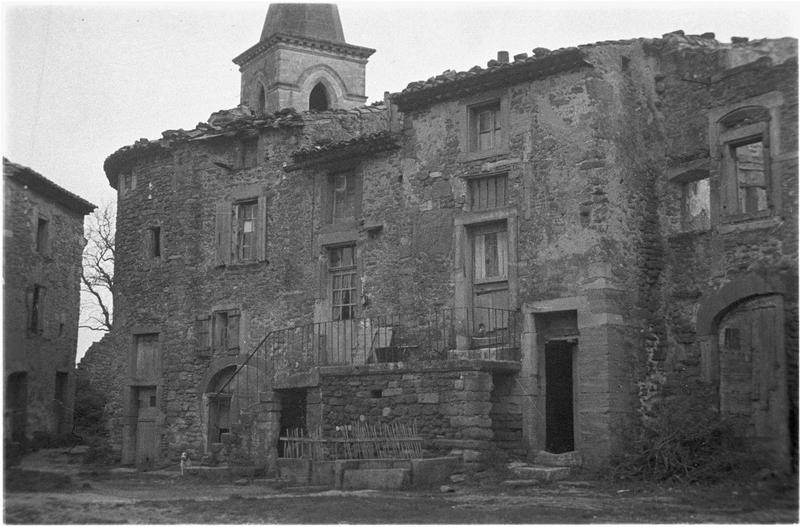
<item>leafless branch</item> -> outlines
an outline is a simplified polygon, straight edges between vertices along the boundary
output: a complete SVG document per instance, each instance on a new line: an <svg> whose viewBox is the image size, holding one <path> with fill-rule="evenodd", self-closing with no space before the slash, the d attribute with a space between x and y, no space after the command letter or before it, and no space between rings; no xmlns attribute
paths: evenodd
<svg viewBox="0 0 800 527"><path fill-rule="evenodd" d="M83 254L83 263L81 279L81 291L88 296L88 300L82 304L82 319L79 327L97 331L110 331L113 320L114 268L115 246L115 210L112 203L107 203L102 205L87 217L84 230L87 241Z"/></svg>

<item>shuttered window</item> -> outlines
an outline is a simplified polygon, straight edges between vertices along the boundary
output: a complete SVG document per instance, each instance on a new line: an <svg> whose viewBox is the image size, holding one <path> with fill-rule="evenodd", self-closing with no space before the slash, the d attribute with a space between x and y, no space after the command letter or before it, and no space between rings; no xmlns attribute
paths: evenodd
<svg viewBox="0 0 800 527"><path fill-rule="evenodd" d="M215 353L231 353L236 354L239 350L239 330L240 314L239 310L227 310L213 312L212 323L213 321L213 349Z"/></svg>
<svg viewBox="0 0 800 527"><path fill-rule="evenodd" d="M504 207L507 203L507 174L469 179L470 201L471 210L483 210Z"/></svg>
<svg viewBox="0 0 800 527"><path fill-rule="evenodd" d="M211 317L207 315L203 315L196 318L195 323L195 349L198 355L206 355L210 350L210 335Z"/></svg>
<svg viewBox="0 0 800 527"><path fill-rule="evenodd" d="M238 263L246 263L266 261L267 219L267 196L259 196L248 199L231 202L221 202L217 204L215 238L217 265L226 265Z"/></svg>

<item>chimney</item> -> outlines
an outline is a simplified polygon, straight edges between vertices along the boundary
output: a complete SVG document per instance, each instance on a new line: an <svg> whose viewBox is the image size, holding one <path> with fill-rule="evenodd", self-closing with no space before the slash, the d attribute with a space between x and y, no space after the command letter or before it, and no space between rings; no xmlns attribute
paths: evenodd
<svg viewBox="0 0 800 527"><path fill-rule="evenodd" d="M502 64L506 64L509 63L509 52L507 51L498 51L497 54L497 61Z"/></svg>

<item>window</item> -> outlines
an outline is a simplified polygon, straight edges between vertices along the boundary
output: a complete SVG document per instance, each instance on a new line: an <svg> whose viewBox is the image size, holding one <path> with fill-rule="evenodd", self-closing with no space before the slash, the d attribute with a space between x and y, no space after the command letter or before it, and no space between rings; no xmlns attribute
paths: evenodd
<svg viewBox="0 0 800 527"><path fill-rule="evenodd" d="M258 138L251 138L242 141L240 145L240 168L252 168L258 166L259 159L258 156Z"/></svg>
<svg viewBox="0 0 800 527"><path fill-rule="evenodd" d="M216 229L216 265L224 265L242 263L250 263L266 261L267 207L266 196L248 197L232 202L221 202L217 204Z"/></svg>
<svg viewBox="0 0 800 527"><path fill-rule="evenodd" d="M507 279L507 268L508 252L507 231L505 223L494 223L475 227L472 232L473 250L473 264L474 280L495 281Z"/></svg>
<svg viewBox="0 0 800 527"><path fill-rule="evenodd" d="M506 198L507 194L507 174L488 176L469 179L468 182L471 210L480 210L491 209L505 206L507 202Z"/></svg>
<svg viewBox="0 0 800 527"><path fill-rule="evenodd" d="M328 269L330 277L332 316L332 320L348 320L355 317L357 290L355 256L355 245L328 248Z"/></svg>
<svg viewBox="0 0 800 527"><path fill-rule="evenodd" d="M135 353L133 359L133 376L138 379L150 379L157 378L160 374L161 364L161 360L159 340L159 334L155 333L139 334L134 336L135 340Z"/></svg>
<svg viewBox="0 0 800 527"><path fill-rule="evenodd" d="M215 353L227 353L238 354L239 350L239 325L240 315L239 310L214 311L212 318L213 330L213 340L212 345Z"/></svg>
<svg viewBox="0 0 800 527"><path fill-rule="evenodd" d="M131 173L125 173L119 175L119 191L120 195L124 196L129 192L136 189L137 179L136 175Z"/></svg>
<svg viewBox="0 0 800 527"><path fill-rule="evenodd" d="M710 186L708 177L683 183L682 188L682 208L681 212L682 222L682 231L706 230L710 228Z"/></svg>
<svg viewBox="0 0 800 527"><path fill-rule="evenodd" d="M39 217L37 222L36 241L36 251L41 254L46 254L49 249L49 222L46 218Z"/></svg>
<svg viewBox="0 0 800 527"><path fill-rule="evenodd" d="M146 237L146 248L147 256L152 259L159 259L161 256L161 229L157 226L147 228Z"/></svg>
<svg viewBox="0 0 800 527"><path fill-rule="evenodd" d="M39 285L35 285L28 290L26 299L27 303L28 317L28 322L27 327L29 334L42 335L44 327L44 302L46 294L46 288Z"/></svg>
<svg viewBox="0 0 800 527"><path fill-rule="evenodd" d="M331 223L340 223L348 220L352 220L356 217L357 189L356 175L352 172L342 172L330 175L330 181L332 198L331 205Z"/></svg>
<svg viewBox="0 0 800 527"><path fill-rule="evenodd" d="M320 111L327 110L329 107L327 91L324 85L320 82L315 85L310 94L309 99L309 110Z"/></svg>
<svg viewBox="0 0 800 527"><path fill-rule="evenodd" d="M712 188L712 210L715 214L711 222L726 223L765 219L771 215L779 213L782 207L783 196L772 168L773 157L780 152L781 134L784 127L780 110L783 104L783 94L776 92L771 92L739 102L734 106L722 107L709 111L710 139L710 159L721 161L711 170L717 169L718 185Z"/></svg>
<svg viewBox="0 0 800 527"><path fill-rule="evenodd" d="M256 216L258 205L258 201L239 202L236 206L236 259L241 262L252 261L256 259L255 245L256 227Z"/></svg>
<svg viewBox="0 0 800 527"><path fill-rule="evenodd" d="M501 145L502 136L501 133L502 129L501 122L500 102L496 101L491 103L473 107L469 109L470 145L470 151L475 152L483 152L498 149Z"/></svg>
<svg viewBox="0 0 800 527"><path fill-rule="evenodd" d="M730 145L730 152L736 176L736 186L738 197L738 211L745 214L762 211L768 208L767 198L768 194L768 188L765 163L766 152L762 140L760 138L742 144Z"/></svg>

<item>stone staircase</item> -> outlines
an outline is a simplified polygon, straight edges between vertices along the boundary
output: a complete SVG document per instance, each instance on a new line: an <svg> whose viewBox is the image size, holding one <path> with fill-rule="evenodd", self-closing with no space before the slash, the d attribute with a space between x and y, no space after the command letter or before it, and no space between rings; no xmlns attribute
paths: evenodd
<svg viewBox="0 0 800 527"><path fill-rule="evenodd" d="M570 477L582 464L582 458L579 452L575 451L557 454L542 451L535 453L532 463L522 462L513 462L506 465L516 478L504 481L503 485L511 487L519 487L532 486L564 480Z"/></svg>

